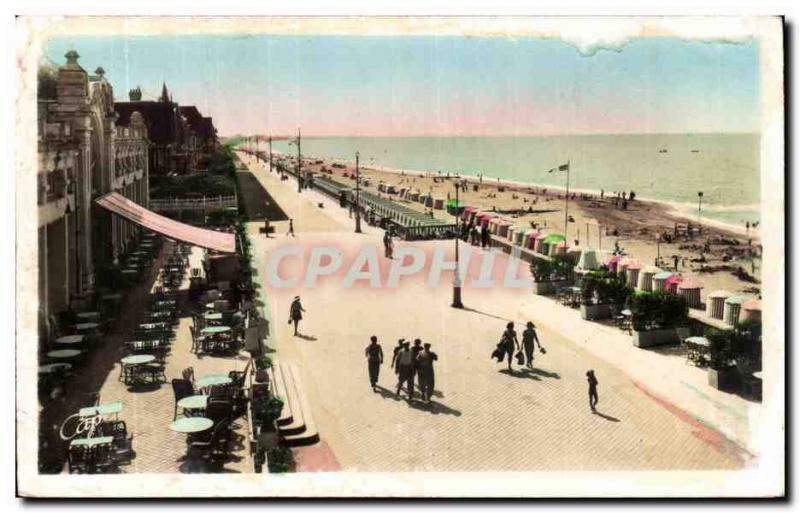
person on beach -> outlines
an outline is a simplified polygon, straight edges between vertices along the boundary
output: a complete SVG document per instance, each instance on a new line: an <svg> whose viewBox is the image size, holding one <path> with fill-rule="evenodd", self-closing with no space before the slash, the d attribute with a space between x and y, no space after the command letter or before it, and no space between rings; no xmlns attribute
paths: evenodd
<svg viewBox="0 0 800 513"><path fill-rule="evenodd" d="M509 322L506 327L506 329L503 333L501 338L505 351L504 351L508 358L508 370L512 372L512 359L514 358L515 352L519 350L520 346L514 326L514 322Z"/></svg>
<svg viewBox="0 0 800 513"><path fill-rule="evenodd" d="M586 372L588 384L588 390L590 407L592 412L596 412L596 406L599 400L597 389L598 381L595 375L593 369Z"/></svg>
<svg viewBox="0 0 800 513"><path fill-rule="evenodd" d="M377 384L379 376L380 367L383 363L383 352L381 347L377 341L377 337L373 335L370 339L370 343L365 350L365 354L368 364L368 373L371 386L374 390Z"/></svg>
<svg viewBox="0 0 800 513"><path fill-rule="evenodd" d="M383 241L385 252L385 258L392 258L392 248L391 250L392 240L391 235L388 230L384 233Z"/></svg>
<svg viewBox="0 0 800 513"><path fill-rule="evenodd" d="M293 224L293 219L290 218L289 221L289 225L288 230L286 235L288 236L295 237L294 229Z"/></svg>
<svg viewBox="0 0 800 513"><path fill-rule="evenodd" d="M410 402L413 398L414 382L414 355L407 341L404 342L402 350L398 354L397 361L399 378L396 390L396 395L399 396L404 384L405 384L408 392L408 399Z"/></svg>
<svg viewBox="0 0 800 513"><path fill-rule="evenodd" d="M290 306L289 322L294 324L294 336L298 336L298 331L299 323L303 317L302 315L305 311L301 304L300 297L296 295L293 301Z"/></svg>
<svg viewBox="0 0 800 513"><path fill-rule="evenodd" d="M490 239L489 235L488 224L484 223L482 223L481 230L481 247L484 248L490 245Z"/></svg>
<svg viewBox="0 0 800 513"><path fill-rule="evenodd" d="M420 389L423 401L430 402L434 391L435 383L435 374L433 364L434 361L438 360L438 355L430 350L431 344L426 342L423 349L416 358L419 387Z"/></svg>
<svg viewBox="0 0 800 513"><path fill-rule="evenodd" d="M471 243L472 245L476 245L478 244L479 234L477 226L473 225L472 227L471 236Z"/></svg>
<svg viewBox="0 0 800 513"><path fill-rule="evenodd" d="M526 364L527 368L532 369L532 363L534 359L535 345L538 345L539 349L542 350L542 348L536 332L534 323L529 321L526 325L526 329L523 331L522 338L522 344L526 358Z"/></svg>

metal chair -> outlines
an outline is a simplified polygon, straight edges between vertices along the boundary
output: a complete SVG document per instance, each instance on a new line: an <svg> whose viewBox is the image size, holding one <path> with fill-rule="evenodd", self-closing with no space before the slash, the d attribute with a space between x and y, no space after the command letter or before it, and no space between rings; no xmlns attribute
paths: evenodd
<svg viewBox="0 0 800 513"><path fill-rule="evenodd" d="M177 417L177 412L178 402L183 399L190 396L195 395L194 387L190 380L176 378L172 380L172 385L175 401L173 419L174 421Z"/></svg>

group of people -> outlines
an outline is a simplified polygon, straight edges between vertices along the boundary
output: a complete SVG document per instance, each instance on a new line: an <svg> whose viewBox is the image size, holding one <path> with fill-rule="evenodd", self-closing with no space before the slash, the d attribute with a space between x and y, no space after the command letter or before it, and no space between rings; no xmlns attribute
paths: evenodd
<svg viewBox="0 0 800 513"><path fill-rule="evenodd" d="M391 366L398 377L398 382L396 388L396 395L399 396L403 387L407 392L409 401L413 400L415 383L416 380L423 401L430 402L434 392L435 382L434 362L438 360L438 355L432 351L430 343L424 343L419 339L415 339L413 346L404 339L400 339L393 352ZM384 360L383 350L378 342L377 337L373 335L370 339L370 343L365 350L368 366L368 372L371 387L375 390L378 383L380 368Z"/></svg>
<svg viewBox="0 0 800 513"><path fill-rule="evenodd" d="M482 223L479 227L473 219L468 223L461 225L461 239L466 242L468 241L474 245L479 245L483 248L491 246L490 233L487 225Z"/></svg>

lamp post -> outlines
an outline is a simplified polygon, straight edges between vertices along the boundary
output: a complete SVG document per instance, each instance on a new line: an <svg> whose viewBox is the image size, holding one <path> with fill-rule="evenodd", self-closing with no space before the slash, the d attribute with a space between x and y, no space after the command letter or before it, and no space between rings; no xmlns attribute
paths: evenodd
<svg viewBox="0 0 800 513"><path fill-rule="evenodd" d="M356 158L356 203L355 208L356 212L355 223L355 233L362 233L361 227L360 206L360 171L359 164L360 154L357 150L355 154Z"/></svg>
<svg viewBox="0 0 800 513"><path fill-rule="evenodd" d="M270 133L269 138L269 171L271 174L273 170L272 151L272 138Z"/></svg>
<svg viewBox="0 0 800 513"><path fill-rule="evenodd" d="M701 214L702 200L703 196L703 192L699 190L698 195L698 221L700 220Z"/></svg>
<svg viewBox="0 0 800 513"><path fill-rule="evenodd" d="M298 194L302 192L301 164L301 135L300 130L298 127L297 146L297 164L296 168L297 172Z"/></svg>
<svg viewBox="0 0 800 513"><path fill-rule="evenodd" d="M460 236L459 223L459 188L458 183L455 183L455 196L456 202L454 212L455 217L456 215L455 258L455 272L453 284L453 301L451 306L454 308L463 308L463 305L461 295L461 284L459 260L459 246L458 244Z"/></svg>

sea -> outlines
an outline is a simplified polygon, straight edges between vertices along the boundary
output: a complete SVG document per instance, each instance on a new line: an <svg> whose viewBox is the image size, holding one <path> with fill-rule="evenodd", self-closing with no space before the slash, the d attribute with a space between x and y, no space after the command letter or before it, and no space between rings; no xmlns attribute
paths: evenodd
<svg viewBox="0 0 800 513"><path fill-rule="evenodd" d="M760 184L759 134L635 134L623 135L497 136L489 137L304 137L301 145L303 156L353 162L357 150L363 166L445 174L483 175L484 182L499 179L562 188L566 181L566 171L558 171L558 166L569 163L570 190L617 192L634 191L637 197L667 203L679 211L692 216L699 215L708 220L741 229L747 223L759 222ZM273 142L273 149L282 152L295 153L297 148L286 141Z"/></svg>

